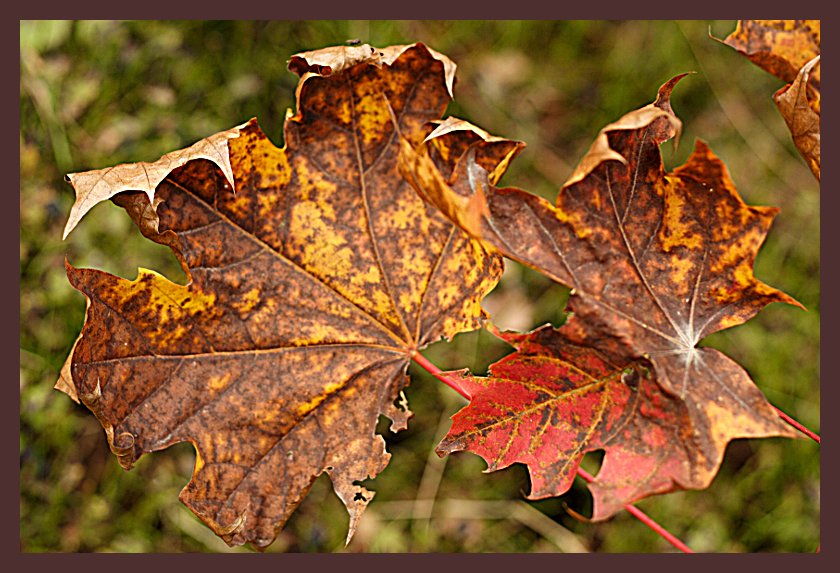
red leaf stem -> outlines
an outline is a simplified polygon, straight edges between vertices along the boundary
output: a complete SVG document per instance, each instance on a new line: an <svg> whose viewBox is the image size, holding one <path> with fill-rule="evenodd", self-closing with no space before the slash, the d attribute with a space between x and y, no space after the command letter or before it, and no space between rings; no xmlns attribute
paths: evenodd
<svg viewBox="0 0 840 573"><path fill-rule="evenodd" d="M661 536L679 550L685 553L695 553L692 549L638 508L631 504L625 504L624 507L628 512ZM594 480L593 476L581 468L578 467L577 474L588 483Z"/></svg>
<svg viewBox="0 0 840 573"><path fill-rule="evenodd" d="M470 395L464 391L458 383L444 375L440 369L419 352L415 351L411 357L418 365L437 378L442 382L457 392L463 397L468 400L470 400Z"/></svg>
<svg viewBox="0 0 840 573"><path fill-rule="evenodd" d="M641 510L631 504L625 504L624 507L627 511L682 552L687 553L694 553L693 550L650 517ZM461 388L458 383L444 375L440 369L420 353L415 351L411 357L416 363L439 380L457 392L468 401L470 398L469 394ZM593 476L581 468L578 468L577 472L580 477L589 483L595 480Z"/></svg>
<svg viewBox="0 0 840 573"><path fill-rule="evenodd" d="M773 405L773 407L784 421L819 444L820 444L820 436L803 425L788 415L777 407Z"/></svg>

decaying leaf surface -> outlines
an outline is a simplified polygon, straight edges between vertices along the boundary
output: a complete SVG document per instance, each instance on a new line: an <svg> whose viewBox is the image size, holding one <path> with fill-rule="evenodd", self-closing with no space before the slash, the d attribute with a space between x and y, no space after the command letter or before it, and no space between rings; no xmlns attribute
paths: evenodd
<svg viewBox="0 0 840 573"><path fill-rule="evenodd" d="M155 190L162 180L173 170L192 160L203 158L215 162L229 181L233 180L228 154L227 144L229 140L238 136L243 125L213 135L199 141L187 148L167 153L153 163L141 162L78 173L68 174L66 178L72 185L76 193L76 198L63 233L63 239L74 229L84 215L97 204L114 196L120 192L142 190L149 196L149 202L153 200Z"/></svg>
<svg viewBox="0 0 840 573"><path fill-rule="evenodd" d="M418 144L428 131L423 124L441 116L449 100L446 72L455 65L420 44L385 50L364 49L365 57L316 73L303 64L307 57L324 64L318 53L293 57L291 68L302 75L297 92L298 112L284 124L285 148L277 149L253 121L237 128L238 136L227 140L231 181L215 162L194 158L166 175L149 196L144 190L118 193L113 200L126 209L146 237L172 248L191 280L184 287L143 268L133 282L96 270L67 267L69 281L89 298L86 323L69 360L75 395L97 415L121 464L128 469L139 456L187 440L195 445L197 457L193 478L181 493L181 500L231 545L268 546L319 475L326 471L351 515L348 542L372 493L357 483L382 471L390 456L375 429L379 415L390 417L393 431L405 428L410 414L401 395L411 354L428 343L481 325L480 301L501 276L501 262L421 200L397 172L398 134Z"/></svg>
<svg viewBox="0 0 840 573"><path fill-rule="evenodd" d="M376 49L366 43L358 46L335 46L297 54L290 59L289 68L296 73L301 76L305 73L314 73L325 76L335 73L339 73L350 67L362 63L366 63L376 66L391 66L394 62L411 45L395 45L380 49ZM428 53L443 65L443 72L445 85L450 98L454 97L454 88L456 65L448 58L429 47L424 46Z"/></svg>
<svg viewBox="0 0 840 573"><path fill-rule="evenodd" d="M803 66L820 53L820 20L738 20L735 29L723 42L740 52L756 65L784 81L789 83L794 81ZM820 76L818 72L811 78L818 92L820 84Z"/></svg>
<svg viewBox="0 0 840 573"><path fill-rule="evenodd" d="M820 20L739 20L735 30L723 42L736 49L758 66L789 84L774 95L774 99L792 135L795 144L817 179L820 180L820 160L819 143L821 104L821 78L819 62L820 50Z"/></svg>
<svg viewBox="0 0 840 573"><path fill-rule="evenodd" d="M795 145L802 155L817 180L820 181L820 116L819 91L814 99L812 95L812 91L808 89L810 75L815 69L819 69L820 56L816 56L813 60L804 65L794 82L782 88L774 94L774 100L791 133Z"/></svg>
<svg viewBox="0 0 840 573"><path fill-rule="evenodd" d="M697 347L699 342L710 333L745 322L771 301L798 304L789 296L755 279L752 269L754 259L778 209L746 206L738 195L723 163L700 141L686 164L666 174L658 145L677 134L680 125L670 108L670 93L679 76L661 87L656 101L604 128L559 195L556 206L522 190L494 188L485 169L473 159L482 147L499 142L475 142L475 131L452 131L413 148L408 142L401 148L401 167L420 193L471 234L505 254L574 289L569 305L591 345L602 352L618 340L612 363L619 366L649 359L658 386L668 395L681 401L686 414L679 417L690 449L691 476L713 476L728 442L737 437L793 436L742 368L715 349ZM454 139L472 141L448 174L438 148L452 148ZM709 481L680 481L682 487Z"/></svg>

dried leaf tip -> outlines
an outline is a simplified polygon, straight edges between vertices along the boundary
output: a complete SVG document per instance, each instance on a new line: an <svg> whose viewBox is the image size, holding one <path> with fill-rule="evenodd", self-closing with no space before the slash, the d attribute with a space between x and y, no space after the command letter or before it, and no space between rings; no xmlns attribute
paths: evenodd
<svg viewBox="0 0 840 573"><path fill-rule="evenodd" d="M206 159L218 165L233 190L234 180L229 155L228 140L238 137L240 130L256 121L253 119L248 122L228 130L217 133L201 140L186 148L167 153L154 162L142 162L123 164L103 169L67 174L65 178L73 187L76 194L76 198L64 230L62 240L66 238L85 214L98 204L124 191L144 191L149 198L149 202L153 203L156 188L173 170L195 159Z"/></svg>
<svg viewBox="0 0 840 573"><path fill-rule="evenodd" d="M678 75L664 83L658 91L656 100L648 105L626 114L617 121L602 128L597 137L568 180L564 183L563 187L567 188L582 181L600 165L607 161L617 161L624 165L628 165L628 159L621 153L611 147L607 134L614 131L625 131L636 130L654 125L660 118L665 118L664 125L658 125L655 130L655 137L659 144L671 138L678 139L682 128L682 123L675 115L670 104L670 97L674 86L690 72Z"/></svg>
<svg viewBox="0 0 840 573"><path fill-rule="evenodd" d="M679 81L688 75L697 73L693 71L689 71L678 75L669 80L659 88L656 100L653 105L668 112L677 121L674 126L673 145L673 150L675 153L678 148L682 129L682 125L676 117L671 106L670 97L673 89Z"/></svg>
<svg viewBox="0 0 840 573"><path fill-rule="evenodd" d="M415 48L424 50L435 59L442 63L445 83L450 98L454 98L454 90L455 74L457 66L449 58L421 43L406 45L395 45L380 49L365 43L330 47L299 53L291 57L288 63L289 70L303 78L306 73L328 77L362 63L368 63L374 66L391 65L406 51Z"/></svg>
<svg viewBox="0 0 840 573"><path fill-rule="evenodd" d="M697 72L691 71L680 74L672 78L663 84L659 89L657 93L657 98L654 103L654 105L671 113L673 113L670 103L670 97L673 89L680 80L687 76Z"/></svg>

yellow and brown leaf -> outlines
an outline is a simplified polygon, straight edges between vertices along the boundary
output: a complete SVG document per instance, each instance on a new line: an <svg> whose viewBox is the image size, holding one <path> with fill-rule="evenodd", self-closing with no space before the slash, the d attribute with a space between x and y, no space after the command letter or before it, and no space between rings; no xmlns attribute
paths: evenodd
<svg viewBox="0 0 840 573"><path fill-rule="evenodd" d="M427 132L423 124L440 117L449 101L454 63L419 44L382 49L359 46L349 55L334 50L296 55L289 66L302 76L297 91L297 113L286 120L284 148L275 147L252 120L224 138L226 155L219 160L201 155L181 162L150 189L124 186L120 174L137 171L136 165L112 167L106 182L117 190L97 193L124 207L146 237L172 248L190 278L183 286L142 268L134 282L95 270L67 267L68 278L89 300L86 323L68 361L72 387L64 374L58 387L88 406L103 424L112 450L127 469L143 454L185 441L195 444L197 458L193 477L180 499L231 545L268 546L320 474L326 471L351 516L348 541L373 494L357 483L380 472L390 459L383 438L374 432L380 414L391 418L393 432L405 428L410 414L401 395L411 354L431 342L481 325L481 299L498 282L502 258L490 253L422 201L401 177L396 166L400 139L419 143Z"/></svg>
<svg viewBox="0 0 840 573"><path fill-rule="evenodd" d="M706 335L745 322L771 301L797 304L791 297L755 279L752 263L778 209L746 206L738 195L723 163L699 140L687 163L670 173L664 171L659 145L677 134L681 125L670 108L670 93L679 76L661 87L656 102L631 113L604 128L558 196L556 205L521 190L495 188L486 169L474 160L487 145L500 146L499 141L476 140L474 131L454 130L416 146L402 145L400 165L419 193L472 235L501 252L574 289L569 305L592 348L611 354L617 367L649 359L656 382L665 394L682 402L679 428L687 428L693 474L705 476L702 480L676 479L684 488L707 484L716 471L727 443L737 437L793 436L742 368L716 350L697 346ZM456 139L469 142L449 175L439 148L452 148Z"/></svg>
<svg viewBox="0 0 840 573"><path fill-rule="evenodd" d="M761 68L788 83L793 82L803 66L820 53L821 37L820 20L738 20L735 29L723 42L735 49ZM820 73L815 73L812 77L813 86L819 91L820 83Z"/></svg>
<svg viewBox="0 0 840 573"><path fill-rule="evenodd" d="M792 135L794 143L816 178L820 181L820 146L821 76L819 62L821 39L820 20L739 20L735 29L723 42L735 49L761 68L789 84L774 94L774 99Z"/></svg>

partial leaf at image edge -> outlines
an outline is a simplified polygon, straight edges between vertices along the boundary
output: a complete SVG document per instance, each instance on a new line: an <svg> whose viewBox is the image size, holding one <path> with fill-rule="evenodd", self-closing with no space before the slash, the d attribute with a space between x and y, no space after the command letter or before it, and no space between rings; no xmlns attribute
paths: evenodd
<svg viewBox="0 0 840 573"><path fill-rule="evenodd" d="M793 83L780 89L774 94L773 98L790 131L795 145L819 183L820 180L820 123L819 100L813 101L809 96L808 84L810 75L813 69L819 66L820 56L816 56L813 60L805 64Z"/></svg>
<svg viewBox="0 0 840 573"><path fill-rule="evenodd" d="M772 95L791 133L795 145L819 183L820 180L820 150L821 80L819 61L821 50L821 29L820 20L739 20L734 31L721 42L735 49L759 67L789 84Z"/></svg>
<svg viewBox="0 0 840 573"><path fill-rule="evenodd" d="M721 41L742 54L757 66L788 83L793 82L803 66L821 52L821 31L820 20L738 20L734 31ZM820 77L817 73L813 78L816 88L819 92Z"/></svg>

